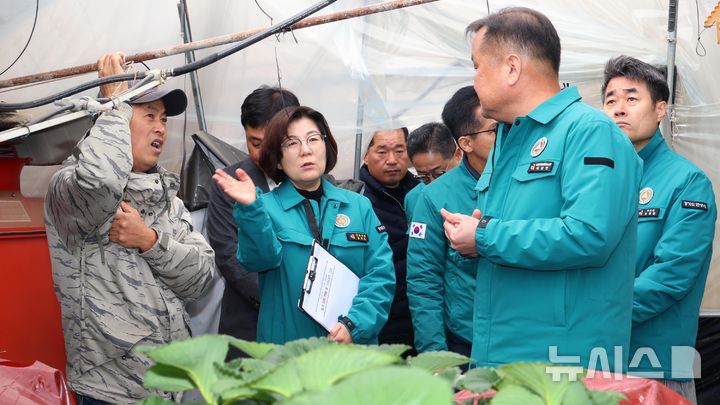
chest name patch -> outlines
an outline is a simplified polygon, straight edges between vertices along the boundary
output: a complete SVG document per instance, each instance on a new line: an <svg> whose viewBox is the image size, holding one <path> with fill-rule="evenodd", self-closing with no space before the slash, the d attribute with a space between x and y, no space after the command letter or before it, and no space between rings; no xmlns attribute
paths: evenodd
<svg viewBox="0 0 720 405"><path fill-rule="evenodd" d="M425 239L426 225L427 224L416 222L412 222L410 226L409 235L411 238Z"/></svg>
<svg viewBox="0 0 720 405"><path fill-rule="evenodd" d="M682 200L682 208L700 210L707 211L708 209L707 203L703 202L697 201Z"/></svg>
<svg viewBox="0 0 720 405"><path fill-rule="evenodd" d="M357 233L348 232L346 235L348 241L364 242L366 243L369 241L368 234L364 233Z"/></svg>
<svg viewBox="0 0 720 405"><path fill-rule="evenodd" d="M532 162L528 168L528 173L542 173L551 172L554 165L554 162Z"/></svg>
<svg viewBox="0 0 720 405"><path fill-rule="evenodd" d="M642 218L645 217L655 217L655 218L659 217L660 212L660 208L648 208L646 209L640 209L638 212L638 217Z"/></svg>

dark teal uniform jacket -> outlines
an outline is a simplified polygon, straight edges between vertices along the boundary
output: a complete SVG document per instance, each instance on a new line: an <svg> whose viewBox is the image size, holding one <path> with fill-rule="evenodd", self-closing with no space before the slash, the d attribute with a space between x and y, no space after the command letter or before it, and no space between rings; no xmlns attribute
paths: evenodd
<svg viewBox="0 0 720 405"><path fill-rule="evenodd" d="M716 206L712 186L706 175L692 163L669 149L659 130L638 154L644 160L644 170L641 183L638 210L639 221L635 273L630 360L629 373L663 373L653 378L684 380L692 377L692 366L700 306L711 259L716 217Z"/></svg>
<svg viewBox="0 0 720 405"><path fill-rule="evenodd" d="M604 113L582 103L576 88L570 87L561 91L528 114L500 127L493 155L477 183L479 207L484 217L476 231L476 245L478 253L472 355L479 365L494 365L519 361L552 361L599 369L607 365L615 371L617 350L620 371L625 366L630 338L634 269L637 229L637 192L641 174L641 162L627 137Z"/></svg>
<svg viewBox="0 0 720 405"><path fill-rule="evenodd" d="M444 208L449 211L471 214L477 205L477 194L474 189L477 180L468 169L469 164L465 158L462 163L431 183L420 192L412 215L408 253L408 295L415 333L417 351L448 350L446 331L450 332L460 339L470 343L472 339L472 323L476 268L474 263L469 261L459 265L451 259L451 248L444 234L443 221L439 209ZM424 227L424 233L419 235L412 230L416 226Z"/></svg>
<svg viewBox="0 0 720 405"><path fill-rule="evenodd" d="M261 303L258 324L258 341L281 344L294 339L328 335L326 330L298 308L298 304L313 239L302 203L304 199L288 180L271 192L260 196L250 205L234 204L234 215L238 228L238 261L249 271L259 272ZM315 200L310 200L323 238L329 241L329 251L360 278L358 292L347 315L355 326L351 333L354 342L365 344L377 343L378 334L386 321L394 293L395 277L392 260L392 252L387 242L387 235L373 211L369 200L361 195L341 189L322 179L323 194L319 208Z"/></svg>

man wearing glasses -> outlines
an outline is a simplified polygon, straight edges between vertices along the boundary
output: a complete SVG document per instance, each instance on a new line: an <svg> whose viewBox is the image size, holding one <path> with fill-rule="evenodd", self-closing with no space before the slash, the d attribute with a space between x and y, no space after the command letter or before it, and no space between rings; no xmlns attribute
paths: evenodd
<svg viewBox="0 0 720 405"><path fill-rule="evenodd" d="M422 190L429 184L451 169L458 165L462 157L462 152L458 147L449 129L442 123L435 122L425 124L411 132L408 138L408 155L416 171L415 179L420 183L408 193L405 199L405 213L409 224L412 217L413 209Z"/></svg>
<svg viewBox="0 0 720 405"><path fill-rule="evenodd" d="M475 285L475 264L471 262L459 264L451 259L451 248L444 235L443 222L440 212L441 207L453 212L471 212L477 205L477 197L474 188L487 161L489 153L494 143L497 124L494 120L482 118L480 100L471 85L458 90L446 104L442 113L443 121L463 154L461 163L420 191L415 207L410 228L407 273L408 295L415 334L415 343L418 351L447 350L470 356L472 336L472 322ZM412 154L413 136L419 129L410 135L409 148Z"/></svg>

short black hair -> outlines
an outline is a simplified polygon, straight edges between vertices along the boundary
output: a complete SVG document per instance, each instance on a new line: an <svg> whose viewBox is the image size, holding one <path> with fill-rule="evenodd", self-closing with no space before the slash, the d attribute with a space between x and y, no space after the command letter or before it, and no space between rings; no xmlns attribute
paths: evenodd
<svg viewBox="0 0 720 405"><path fill-rule="evenodd" d="M290 90L264 85L255 90L246 97L241 106L241 123L244 128L264 128L277 112L287 107L299 106L300 104L298 99Z"/></svg>
<svg viewBox="0 0 720 405"><path fill-rule="evenodd" d="M665 76L660 68L657 68L647 63L626 55L622 55L611 59L605 64L603 83L601 89L601 99L605 101L605 95L609 82L616 77L622 77L633 80L644 82L650 92L653 102L664 101L668 102L669 96L669 88Z"/></svg>
<svg viewBox="0 0 720 405"><path fill-rule="evenodd" d="M490 49L502 49L506 47L513 50L520 51L534 58L547 61L555 73L559 73L561 50L560 40L556 30L551 21L543 14L533 9L522 7L508 7L473 22L466 28L467 35L475 33L485 28L484 44Z"/></svg>
<svg viewBox="0 0 720 405"><path fill-rule="evenodd" d="M313 121L324 136L324 141L326 148L326 161L325 174L329 173L336 165L338 153L338 148L325 117L319 112L309 107L303 106L287 107L276 114L267 125L261 148L259 163L260 168L274 181L277 183L284 181L287 177L286 173L278 167L283 157L282 143L288 138L288 129L291 124L303 118L307 118Z"/></svg>
<svg viewBox="0 0 720 405"><path fill-rule="evenodd" d="M475 131L481 126L481 122L476 118L476 110L480 105L480 101L473 87L474 86L467 86L458 90L448 101L444 107L441 115L443 123L447 126L456 142L465 134Z"/></svg>
<svg viewBox="0 0 720 405"><path fill-rule="evenodd" d="M457 145L448 127L442 123L436 122L424 124L410 133L407 142L407 151L411 160L417 153L426 153L431 152L436 153L440 153L444 159L451 159L457 148Z"/></svg>

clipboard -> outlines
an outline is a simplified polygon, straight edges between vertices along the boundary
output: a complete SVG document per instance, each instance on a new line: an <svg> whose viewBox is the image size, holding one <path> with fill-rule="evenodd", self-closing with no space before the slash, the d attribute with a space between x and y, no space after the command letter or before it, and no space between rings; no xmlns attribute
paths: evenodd
<svg viewBox="0 0 720 405"><path fill-rule="evenodd" d="M329 332L337 323L340 316L347 316L358 290L359 278L346 266L325 249L314 239L311 251L299 301L298 308L324 327Z"/></svg>

